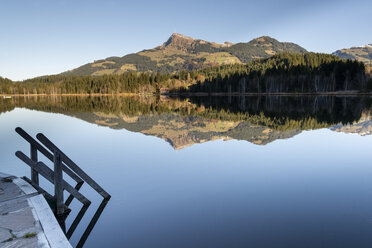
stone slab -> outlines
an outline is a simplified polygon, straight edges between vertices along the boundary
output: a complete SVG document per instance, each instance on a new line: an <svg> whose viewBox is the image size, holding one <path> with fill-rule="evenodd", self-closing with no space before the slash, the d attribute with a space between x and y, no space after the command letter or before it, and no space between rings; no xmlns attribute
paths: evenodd
<svg viewBox="0 0 372 248"><path fill-rule="evenodd" d="M43 196L38 194L34 188L22 179L10 176L0 172L0 248L20 247L41 248L72 248L55 218L53 213L48 204Z"/></svg>

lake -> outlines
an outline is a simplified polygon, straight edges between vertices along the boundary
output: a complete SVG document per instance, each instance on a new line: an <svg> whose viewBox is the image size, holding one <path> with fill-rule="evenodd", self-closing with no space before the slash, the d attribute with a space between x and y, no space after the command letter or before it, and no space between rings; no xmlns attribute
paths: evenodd
<svg viewBox="0 0 372 248"><path fill-rule="evenodd" d="M13 130L19 126L35 137L40 131L49 138L112 196L87 241L84 247L121 247L134 248L157 247L212 247L286 247L371 247L372 239L372 97L309 96L305 97L263 96L248 96L192 97L185 99L143 96L139 97L100 97L54 96L50 97L14 97L10 99L0 99L0 171L18 176L30 176L30 168L13 155L18 149L29 155L29 145ZM72 237L71 244L76 245L102 199L86 186L81 190L93 203ZM71 206L72 213L65 223L69 227L81 204L74 200ZM47 190L53 188L43 179L40 184ZM50 162L41 156L40 159L50 166Z"/></svg>

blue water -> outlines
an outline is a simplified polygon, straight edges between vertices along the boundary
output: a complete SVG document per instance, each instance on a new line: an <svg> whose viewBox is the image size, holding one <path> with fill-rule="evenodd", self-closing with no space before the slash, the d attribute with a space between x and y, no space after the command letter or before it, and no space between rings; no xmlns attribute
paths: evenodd
<svg viewBox="0 0 372 248"><path fill-rule="evenodd" d="M164 139L122 129L114 129L93 124L71 116L17 108L0 115L0 171L19 176L30 175L30 169L13 155L15 151L20 150L28 154L29 148L25 141L15 133L14 128L20 126L35 137L38 132L44 133L107 191L113 196L87 241L85 247L125 247L129 248L164 247L286 247L372 247L372 136L363 136L332 131L328 128L304 131L288 139L278 139L266 145L257 145L247 141L219 140L192 145L180 150L174 150ZM87 188L83 192L95 202L70 241L75 245L98 204L101 197ZM49 189L50 185L43 181L44 187ZM78 207L80 203L74 202L72 208Z"/></svg>

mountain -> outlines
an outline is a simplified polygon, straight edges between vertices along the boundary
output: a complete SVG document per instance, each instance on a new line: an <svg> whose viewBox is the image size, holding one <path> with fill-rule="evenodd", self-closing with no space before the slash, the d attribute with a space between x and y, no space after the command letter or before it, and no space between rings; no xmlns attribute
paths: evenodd
<svg viewBox="0 0 372 248"><path fill-rule="evenodd" d="M239 63L244 63L261 58L266 58L281 52L306 53L305 49L293 43L284 42L280 42L270 37L266 36L254 39L251 42L234 44L229 42L221 43L210 42L185 36L174 32L165 43L150 50L144 50L140 52L126 55L122 57L111 57L89 63L77 68L63 73L66 75L89 75L120 74L127 71L154 72L168 73L176 71L199 69L215 65Z"/></svg>
<svg viewBox="0 0 372 248"><path fill-rule="evenodd" d="M338 56L343 59L354 59L365 63L369 65L372 65L372 44L367 45L357 47L353 47L346 49L337 50L337 51L333 53L334 55Z"/></svg>
<svg viewBox="0 0 372 248"><path fill-rule="evenodd" d="M307 51L303 48L296 44L288 42L280 42L268 36L262 36L262 37L254 39L247 43L238 43L231 46L225 49L229 53L239 58L240 62L246 63L253 60L263 58L267 58L271 56L276 54L285 52L294 53L306 53Z"/></svg>

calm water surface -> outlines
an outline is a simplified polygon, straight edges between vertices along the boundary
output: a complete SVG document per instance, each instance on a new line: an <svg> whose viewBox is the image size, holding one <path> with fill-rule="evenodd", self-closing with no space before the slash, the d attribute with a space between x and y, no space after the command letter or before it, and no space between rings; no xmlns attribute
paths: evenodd
<svg viewBox="0 0 372 248"><path fill-rule="evenodd" d="M14 128L20 126L33 136L40 132L44 133L105 189L112 197L84 247L125 247L129 248L162 247L312 247L372 247L372 145L370 109L370 99L348 98L257 98L252 97L236 98L174 100L170 99L142 99L82 98L72 97L68 98L21 98L0 100L0 171L19 176L30 175L29 168L14 156L14 152L20 150L28 154L29 148L24 140L15 133ZM100 197L88 188L83 188L84 192L94 203L71 239L72 244L76 244L99 203ZM75 200L71 208L76 211L80 205ZM43 180L42 185L49 190L51 186ZM71 224L72 218L68 218L67 225Z"/></svg>

